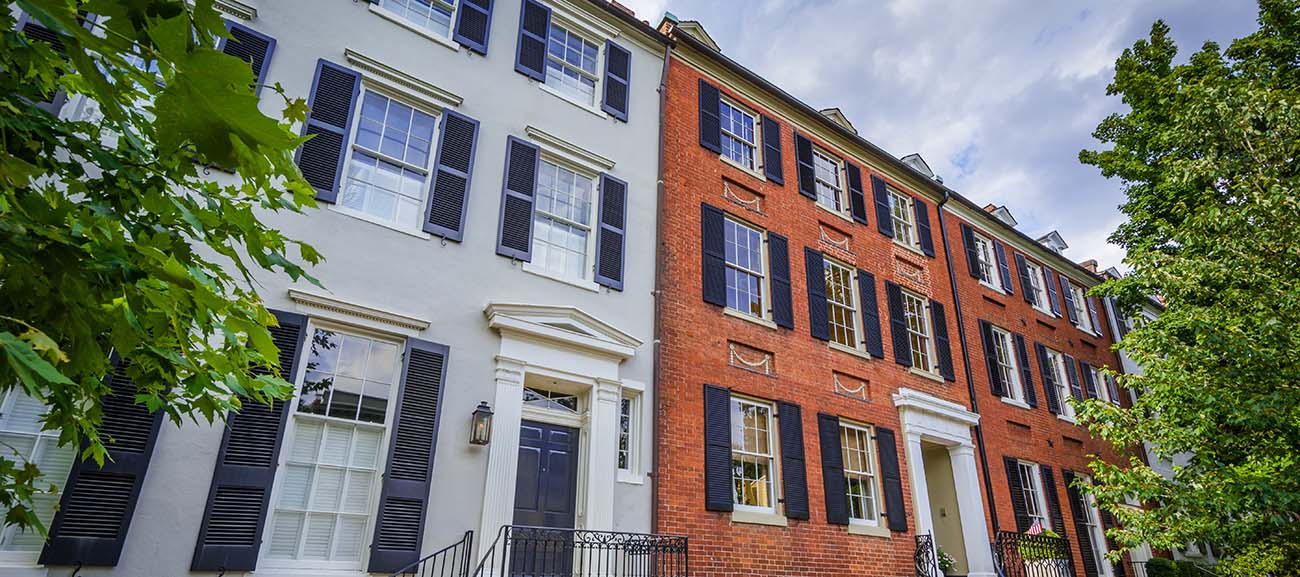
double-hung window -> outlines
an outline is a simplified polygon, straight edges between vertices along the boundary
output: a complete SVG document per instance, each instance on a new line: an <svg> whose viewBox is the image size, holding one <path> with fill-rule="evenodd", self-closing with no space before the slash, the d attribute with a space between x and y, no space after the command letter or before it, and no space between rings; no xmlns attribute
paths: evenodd
<svg viewBox="0 0 1300 577"><path fill-rule="evenodd" d="M1034 301L1033 306L1041 312L1052 314L1049 302L1049 295L1046 282L1045 274L1041 266L1025 259L1030 285L1027 290L1033 295Z"/></svg>
<svg viewBox="0 0 1300 577"><path fill-rule="evenodd" d="M748 170L756 170L756 154L757 144L756 115L734 104L723 98L720 103L721 143L722 156Z"/></svg>
<svg viewBox="0 0 1300 577"><path fill-rule="evenodd" d="M895 241L900 243L910 248L915 248L917 244L916 235L914 229L914 217L913 199L890 188L888 195L890 206L890 214L893 225Z"/></svg>
<svg viewBox="0 0 1300 577"><path fill-rule="evenodd" d="M749 400L732 396L731 409L732 470L734 503L737 510L772 513L776 513L776 468L773 419L774 407L769 403Z"/></svg>
<svg viewBox="0 0 1300 577"><path fill-rule="evenodd" d="M830 337L830 342L851 348L858 348L856 294L854 278L854 270L827 257L824 261L824 268Z"/></svg>
<svg viewBox="0 0 1300 577"><path fill-rule="evenodd" d="M579 280L588 280L592 271L590 242L592 238L593 202L595 178L556 164L544 158L539 163L534 224L532 264L554 276Z"/></svg>
<svg viewBox="0 0 1300 577"><path fill-rule="evenodd" d="M337 207L382 223L409 230L420 230L428 183L435 116L376 92L366 91L363 98L347 173L347 179Z"/></svg>
<svg viewBox="0 0 1300 577"><path fill-rule="evenodd" d="M1106 558L1107 548L1106 540L1099 510L1095 498L1089 493L1080 491L1080 497L1083 501L1084 507L1084 521L1091 540L1090 551L1083 553L1093 557L1094 563L1102 577L1108 577L1112 574L1111 565ZM1075 478L1085 484L1091 484L1091 479L1084 475L1079 475Z"/></svg>
<svg viewBox="0 0 1300 577"><path fill-rule="evenodd" d="M1003 329L993 326L991 328L993 339L993 346L997 364L996 369L1003 384L1004 396L1015 401L1024 401L1024 392L1021 384L1019 371L1011 334Z"/></svg>
<svg viewBox="0 0 1300 577"><path fill-rule="evenodd" d="M450 36L452 18L456 8L455 1L433 0L382 0L379 5L386 11L411 24L417 28L428 32L438 37L444 38Z"/></svg>
<svg viewBox="0 0 1300 577"><path fill-rule="evenodd" d="M1047 512L1046 500L1041 481L1039 466L1032 462L1019 461L1017 467L1020 479L1020 483L1027 514L1030 518L1031 523L1035 521L1039 522L1044 530L1052 529Z"/></svg>
<svg viewBox="0 0 1300 577"><path fill-rule="evenodd" d="M635 443L637 438L636 429L639 424L637 417L637 398L625 396L620 399L619 410L619 420L617 458L617 468L623 472L633 472L635 467L634 459L636 450Z"/></svg>
<svg viewBox="0 0 1300 577"><path fill-rule="evenodd" d="M402 363L399 343L348 331L313 326L298 399L293 405L271 516L264 545L266 558L284 565L359 570L372 533L375 502L381 483L382 462L392 416L391 408Z"/></svg>
<svg viewBox="0 0 1300 577"><path fill-rule="evenodd" d="M595 106L598 80L598 56L600 51L597 44L569 30L553 18L549 27L547 67L545 78L545 84L578 103L588 107Z"/></svg>
<svg viewBox="0 0 1300 577"><path fill-rule="evenodd" d="M727 303L728 308L760 318L765 318L767 292L765 288L765 266L763 232L729 217L724 220Z"/></svg>
<svg viewBox="0 0 1300 577"><path fill-rule="evenodd" d="M1045 349L1050 369L1053 373L1055 390L1061 409L1061 416L1068 418L1074 418L1074 411L1068 400L1072 395L1064 361L1062 354L1052 349Z"/></svg>
<svg viewBox="0 0 1300 577"><path fill-rule="evenodd" d="M842 161L814 147L813 152L813 160L817 203L827 209L839 213L845 211L845 204L843 198Z"/></svg>
<svg viewBox="0 0 1300 577"><path fill-rule="evenodd" d="M931 327L928 307L925 299L907 291L902 291L902 297L904 308L904 312L912 356L912 364L914 368L930 372L935 372L938 366L933 362L932 341L930 333Z"/></svg>
<svg viewBox="0 0 1300 577"><path fill-rule="evenodd" d="M42 419L48 409L44 404L15 387L9 390L0 401L0 454L16 463L30 462L38 467L41 474L33 483L39 490L32 497L31 509L46 528L51 523L59 497L58 493L46 490L52 486L63 487L77 455L76 447L71 444L62 447L58 445L58 430L42 430L44 423ZM45 541L44 537L34 529L23 530L14 525L0 527L0 564L11 561L15 563L34 563ZM0 515L8 514L7 510L0 508Z"/></svg>
<svg viewBox="0 0 1300 577"><path fill-rule="evenodd" d="M1093 383L1099 399L1106 402L1112 402L1109 393L1106 382L1105 377L1098 368L1088 365L1085 370L1089 371L1089 375Z"/></svg>
<svg viewBox="0 0 1300 577"><path fill-rule="evenodd" d="M993 244L988 238L975 233L974 240L977 254L980 282L998 290L1002 290L1000 274L994 252Z"/></svg>
<svg viewBox="0 0 1300 577"><path fill-rule="evenodd" d="M879 525L879 514L875 458L873 454L870 429L841 421L840 427L843 465L850 523L873 526Z"/></svg>
<svg viewBox="0 0 1300 577"><path fill-rule="evenodd" d="M1073 309L1078 320L1078 327L1086 332L1095 332L1091 320L1087 305L1087 298L1083 288L1074 284L1073 282L1067 282L1068 288L1072 296Z"/></svg>

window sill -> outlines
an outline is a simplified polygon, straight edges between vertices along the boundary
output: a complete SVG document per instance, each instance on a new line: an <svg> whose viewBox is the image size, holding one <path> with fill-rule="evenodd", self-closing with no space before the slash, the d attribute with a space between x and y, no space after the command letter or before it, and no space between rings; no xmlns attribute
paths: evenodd
<svg viewBox="0 0 1300 577"><path fill-rule="evenodd" d="M999 295L1005 296L1006 292L999 286L993 284L982 279L980 279L978 283L987 288L995 293Z"/></svg>
<svg viewBox="0 0 1300 577"><path fill-rule="evenodd" d="M869 361L872 357L867 353L856 348L846 346L839 343L827 341L830 349L853 355Z"/></svg>
<svg viewBox="0 0 1300 577"><path fill-rule="evenodd" d="M917 367L909 367L909 372L915 375L935 381L940 383L944 383L944 378L940 375L936 373L916 368Z"/></svg>
<svg viewBox="0 0 1300 577"><path fill-rule="evenodd" d="M417 238L425 240L431 240L433 236L421 231L415 231L403 228L391 223L352 209L340 206L336 204L329 204L330 209L335 213L359 220Z"/></svg>
<svg viewBox="0 0 1300 577"><path fill-rule="evenodd" d="M851 521L848 527L848 533L852 535L859 535L888 538L892 536L889 529L878 525L856 524Z"/></svg>
<svg viewBox="0 0 1300 577"><path fill-rule="evenodd" d="M1000 400L1004 403L1017 407L1025 409L1032 409L1032 407L1026 403L1022 401L1012 398L1004 397L1000 397Z"/></svg>
<svg viewBox="0 0 1300 577"><path fill-rule="evenodd" d="M719 153L719 158L725 163L761 181L767 181L766 177L755 168L749 168L726 156Z"/></svg>
<svg viewBox="0 0 1300 577"><path fill-rule="evenodd" d="M854 222L851 215L845 214L844 212L831 209L814 200L815 205L820 209L850 223Z"/></svg>
<svg viewBox="0 0 1300 577"><path fill-rule="evenodd" d="M645 475L636 474L624 469L618 469L617 482L632 485L643 485L645 482Z"/></svg>
<svg viewBox="0 0 1300 577"><path fill-rule="evenodd" d="M771 329L778 329L778 327L774 322L764 318L760 318L728 307L723 309L724 315L728 316L756 324L763 327Z"/></svg>
<svg viewBox="0 0 1300 577"><path fill-rule="evenodd" d="M1053 319L1058 318L1056 314L1049 309L1045 309L1040 307L1040 306L1035 304L1030 306L1035 310Z"/></svg>
<svg viewBox="0 0 1300 577"><path fill-rule="evenodd" d="M1074 417L1068 416L1062 414L1058 414L1057 417L1060 420L1068 423L1074 425L1078 424Z"/></svg>
<svg viewBox="0 0 1300 577"><path fill-rule="evenodd" d="M539 88L545 92L551 94L565 102L587 112L603 119L608 118L608 115L595 106L584 104L575 100L571 96L551 87L543 82L538 82Z"/></svg>
<svg viewBox="0 0 1300 577"><path fill-rule="evenodd" d="M760 512L736 510L731 513L731 519L733 523L741 523L785 527L789 525L786 516L768 512Z"/></svg>
<svg viewBox="0 0 1300 577"><path fill-rule="evenodd" d="M555 274L529 262L524 262L521 269L528 273L573 286L593 292L599 293L599 285L592 281L585 279L576 279L560 276Z"/></svg>
<svg viewBox="0 0 1300 577"><path fill-rule="evenodd" d="M25 560L16 558L6 559L0 558L0 571L7 577L46 577L48 574L48 568L37 563L38 554L33 554ZM11 552L16 554L19 552Z"/></svg>
<svg viewBox="0 0 1300 577"><path fill-rule="evenodd" d="M260 568L252 572L242 574L248 577L368 577L372 575L361 569L352 570L342 569L310 569L285 566L287 567L272 567Z"/></svg>
<svg viewBox="0 0 1300 577"><path fill-rule="evenodd" d="M912 244L907 243L894 236L894 243L895 245L905 249L925 258L932 258L922 252L920 248Z"/></svg>
<svg viewBox="0 0 1300 577"><path fill-rule="evenodd" d="M383 8L376 4L369 4L369 10L374 14L408 30L435 42L455 52L460 52L460 45L447 38L438 36L427 30L421 28L403 19L399 16Z"/></svg>

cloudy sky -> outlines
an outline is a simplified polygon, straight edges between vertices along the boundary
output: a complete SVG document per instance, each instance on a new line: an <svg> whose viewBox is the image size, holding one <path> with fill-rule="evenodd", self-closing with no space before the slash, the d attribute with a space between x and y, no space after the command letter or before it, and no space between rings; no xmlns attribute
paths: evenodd
<svg viewBox="0 0 1300 577"><path fill-rule="evenodd" d="M1105 241L1123 217L1116 208L1124 198L1118 182L1103 179L1095 168L1078 164L1078 150L1097 146L1090 134L1101 119L1123 107L1118 98L1104 95L1117 56L1137 39L1145 37L1156 18L1169 22L1184 58L1208 39L1223 45L1256 29L1256 5L1248 0L1020 0L1016 1L894 0L620 0L654 25L666 9L682 20L699 20L725 53L816 108L839 106L863 136L897 156L919 152L948 185L979 203L1006 204L1027 234L1036 236L1058 229L1071 248L1065 254L1078 262L1096 257L1103 267L1121 264L1122 250Z"/></svg>

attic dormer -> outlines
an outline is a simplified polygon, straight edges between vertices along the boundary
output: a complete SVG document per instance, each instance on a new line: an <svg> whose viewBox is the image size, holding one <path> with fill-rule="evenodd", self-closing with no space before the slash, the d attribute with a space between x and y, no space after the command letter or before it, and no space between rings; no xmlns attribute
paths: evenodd
<svg viewBox="0 0 1300 577"><path fill-rule="evenodd" d="M925 176L942 184L944 179L933 171L919 153L914 153L900 158L902 162Z"/></svg>
<svg viewBox="0 0 1300 577"><path fill-rule="evenodd" d="M707 32L699 21L690 20L680 21L672 12L665 12L658 29L661 33L667 35L675 31L679 31L692 37L700 41L713 50L721 53L721 49Z"/></svg>
<svg viewBox="0 0 1300 577"><path fill-rule="evenodd" d="M838 107L833 107L820 110L819 112L837 124L849 130L856 135L858 132L848 119Z"/></svg>
<svg viewBox="0 0 1300 577"><path fill-rule="evenodd" d="M1037 239L1039 243L1058 254L1062 254L1064 250L1069 248L1061 236L1058 231L1053 231Z"/></svg>
<svg viewBox="0 0 1300 577"><path fill-rule="evenodd" d="M998 205L988 204L983 209L1009 226L1014 227L1018 226L1018 222L1011 214L1005 205Z"/></svg>

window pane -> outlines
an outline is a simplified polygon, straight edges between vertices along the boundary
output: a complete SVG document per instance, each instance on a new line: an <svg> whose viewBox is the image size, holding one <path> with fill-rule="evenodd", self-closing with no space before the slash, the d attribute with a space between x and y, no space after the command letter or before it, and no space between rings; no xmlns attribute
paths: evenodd
<svg viewBox="0 0 1300 577"><path fill-rule="evenodd" d="M440 37L445 37L449 34L452 11L452 5L436 0L383 0L382 4L383 8L420 28L427 30Z"/></svg>
<svg viewBox="0 0 1300 577"><path fill-rule="evenodd" d="M829 259L824 261L824 269L828 308L829 325L831 330L831 341L851 348L857 348L856 325L857 319L855 305L853 274L852 270Z"/></svg>
<svg viewBox="0 0 1300 577"><path fill-rule="evenodd" d="M579 102L589 105L594 104L595 85L598 57L598 47L553 21L551 25L548 39L546 84Z"/></svg>
<svg viewBox="0 0 1300 577"><path fill-rule="evenodd" d="M839 161L831 158L814 149L813 158L817 197L817 202L827 208L837 211L842 209L840 173Z"/></svg>

